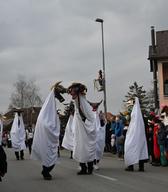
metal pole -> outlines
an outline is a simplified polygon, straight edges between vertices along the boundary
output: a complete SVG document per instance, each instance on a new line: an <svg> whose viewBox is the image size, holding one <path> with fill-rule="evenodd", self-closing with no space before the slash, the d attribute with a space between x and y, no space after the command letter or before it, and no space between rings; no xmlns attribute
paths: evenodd
<svg viewBox="0 0 168 192"><path fill-rule="evenodd" d="M156 58L154 58L151 60L153 71L153 79L154 93L155 109L159 109L159 103L158 94L157 79L157 62ZM155 31L153 25L151 28L151 35L152 51L152 56L154 57L156 56L156 52L155 37Z"/></svg>
<svg viewBox="0 0 168 192"><path fill-rule="evenodd" d="M103 19L98 18L97 17L96 22L100 22L101 24L102 39L102 55L103 69L104 78L103 81L103 85L104 99L104 112L106 116L107 111L106 96L106 83L105 68L105 60L104 45L104 36L103 25L103 21L104 23Z"/></svg>

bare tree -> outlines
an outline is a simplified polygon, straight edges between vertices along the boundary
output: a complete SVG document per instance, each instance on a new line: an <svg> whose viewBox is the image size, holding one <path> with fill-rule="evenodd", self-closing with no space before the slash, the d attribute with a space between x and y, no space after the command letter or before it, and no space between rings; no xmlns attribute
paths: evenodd
<svg viewBox="0 0 168 192"><path fill-rule="evenodd" d="M35 81L31 80L25 80L27 79L23 76L18 76L18 80L14 83L15 90L11 95L11 102L9 106L9 108L17 107L20 108L26 108L34 106L41 106L42 102L41 98L39 94L39 89L35 83Z"/></svg>

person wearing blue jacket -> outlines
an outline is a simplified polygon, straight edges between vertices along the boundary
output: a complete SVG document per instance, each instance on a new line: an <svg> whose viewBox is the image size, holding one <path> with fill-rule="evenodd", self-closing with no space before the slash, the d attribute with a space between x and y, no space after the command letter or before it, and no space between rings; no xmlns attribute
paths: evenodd
<svg viewBox="0 0 168 192"><path fill-rule="evenodd" d="M123 154L123 149L122 138L124 125L122 120L119 114L118 116L117 114L116 119L114 126L115 133L116 139L116 146L118 157L121 158Z"/></svg>

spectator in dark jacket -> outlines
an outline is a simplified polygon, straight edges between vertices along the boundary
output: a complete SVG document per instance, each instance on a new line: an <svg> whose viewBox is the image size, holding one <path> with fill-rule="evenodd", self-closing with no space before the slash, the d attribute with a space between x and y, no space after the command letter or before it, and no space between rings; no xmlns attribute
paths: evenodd
<svg viewBox="0 0 168 192"><path fill-rule="evenodd" d="M1 144L0 146L0 183L2 181L1 176L2 178L5 174L6 172L7 174L7 160L5 152Z"/></svg>
<svg viewBox="0 0 168 192"><path fill-rule="evenodd" d="M122 138L124 125L122 120L120 116L121 115L117 115L116 117L115 128L116 143L117 153L119 158L121 158L123 153L123 146L122 148L123 143L121 143L121 139L122 140L124 139Z"/></svg>
<svg viewBox="0 0 168 192"><path fill-rule="evenodd" d="M167 140L166 126L162 123L159 124L158 135L158 142L160 149L160 161L162 166L166 166L168 165L168 161L166 155L166 138Z"/></svg>

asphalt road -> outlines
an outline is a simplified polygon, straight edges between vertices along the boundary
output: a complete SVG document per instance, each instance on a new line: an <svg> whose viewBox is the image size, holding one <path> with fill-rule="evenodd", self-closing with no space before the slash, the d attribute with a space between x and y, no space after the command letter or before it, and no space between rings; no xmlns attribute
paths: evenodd
<svg viewBox="0 0 168 192"><path fill-rule="evenodd" d="M138 167L135 167L135 172L128 172L124 171L124 162L117 159L117 157L109 153L105 153L103 158L100 164L100 170L94 171L94 175L77 175L78 168L78 164L73 160L69 158L70 154L67 150L61 150L60 163L56 165L52 173L53 179L50 181L43 180L41 173L41 166L40 162L31 160L29 156L28 151L25 152L25 160L16 161L13 150L5 148L7 154L8 160L8 172L5 176L0 184L0 192L22 192L20 191L29 192L143 192L164 192L168 191L168 167L152 167L150 163L145 164L145 172L138 172Z"/></svg>

